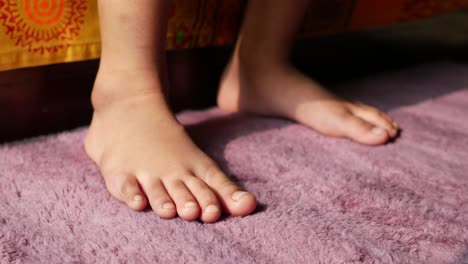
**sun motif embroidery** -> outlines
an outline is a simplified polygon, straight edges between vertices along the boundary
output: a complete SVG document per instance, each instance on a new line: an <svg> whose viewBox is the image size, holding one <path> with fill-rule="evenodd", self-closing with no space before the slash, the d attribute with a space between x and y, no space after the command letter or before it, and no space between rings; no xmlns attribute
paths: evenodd
<svg viewBox="0 0 468 264"><path fill-rule="evenodd" d="M69 41L77 37L84 22L84 18L87 10L86 0L0 0L0 26L3 26L5 34L13 41L17 47L23 48L29 51L42 54L55 52L69 45Z"/></svg>

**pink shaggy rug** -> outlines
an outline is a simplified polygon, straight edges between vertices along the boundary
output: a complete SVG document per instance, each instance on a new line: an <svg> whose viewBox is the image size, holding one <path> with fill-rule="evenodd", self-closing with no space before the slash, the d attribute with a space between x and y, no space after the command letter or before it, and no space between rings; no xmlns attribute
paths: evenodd
<svg viewBox="0 0 468 264"><path fill-rule="evenodd" d="M327 138L298 124L279 119L234 115L228 116L215 109L178 115L197 143L221 164L226 171L246 188L256 194L261 204L253 215L241 218L225 217L222 221L212 224L159 219L152 211L134 212L110 197L97 170L86 157L81 142L87 128L0 146L0 263L426 263L468 263L468 65L439 64L419 67L337 85L337 91L353 91L354 97L388 110L404 128L400 138L394 142L381 147L367 147L342 139Z"/></svg>

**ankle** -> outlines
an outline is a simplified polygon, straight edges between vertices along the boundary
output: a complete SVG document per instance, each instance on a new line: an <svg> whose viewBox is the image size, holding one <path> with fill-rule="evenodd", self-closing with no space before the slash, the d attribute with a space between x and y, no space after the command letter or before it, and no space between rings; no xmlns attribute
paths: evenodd
<svg viewBox="0 0 468 264"><path fill-rule="evenodd" d="M147 96L153 96L160 97L163 102L164 98L162 83L159 79L155 70L145 69L136 70L118 69L106 69L100 68L96 78L91 96L91 100L94 110L97 111L107 108L113 104Z"/></svg>
<svg viewBox="0 0 468 264"><path fill-rule="evenodd" d="M235 54L234 60L238 60L239 67L243 72L248 73L256 74L265 72L266 73L271 73L272 71L276 71L290 64L287 57L282 55L277 52L274 52L267 49L263 49L260 47L252 45L241 44Z"/></svg>

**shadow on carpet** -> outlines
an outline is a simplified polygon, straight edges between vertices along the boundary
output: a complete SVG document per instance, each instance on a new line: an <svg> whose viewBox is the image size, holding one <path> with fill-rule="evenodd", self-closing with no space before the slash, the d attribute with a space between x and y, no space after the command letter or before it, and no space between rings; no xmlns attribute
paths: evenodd
<svg viewBox="0 0 468 264"><path fill-rule="evenodd" d="M0 146L0 263L274 263L468 263L468 65L436 64L380 75L373 78L344 83L334 88L345 93L353 93L352 98L386 109L403 127L402 135L394 142L380 147L368 147L345 140L325 137L300 125L285 120L243 115L227 115L216 109L182 113L178 117L185 125L197 144L216 160L227 173L246 188L256 194L261 205L254 214L241 218L226 217L214 224L159 219L152 211L134 212L110 197L96 168L87 158L81 146L87 128L8 144Z"/></svg>

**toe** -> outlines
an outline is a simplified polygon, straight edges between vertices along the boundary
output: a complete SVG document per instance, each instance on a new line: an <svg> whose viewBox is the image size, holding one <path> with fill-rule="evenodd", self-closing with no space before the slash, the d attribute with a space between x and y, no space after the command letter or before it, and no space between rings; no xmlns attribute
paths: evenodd
<svg viewBox="0 0 468 264"><path fill-rule="evenodd" d="M392 138L396 136L398 132L398 126L394 120L390 116L375 108L370 106L357 103L359 104L350 104L350 110L353 114L370 123L377 127L384 128Z"/></svg>
<svg viewBox="0 0 468 264"><path fill-rule="evenodd" d="M148 200L153 210L156 214L162 218L169 219L175 217L177 214L176 208L171 198L167 192L163 184L160 179L156 178L150 178L147 180L141 180L143 190L147 193Z"/></svg>
<svg viewBox="0 0 468 264"><path fill-rule="evenodd" d="M204 222L213 222L219 219L221 215L221 209L217 198L210 187L204 182L200 179L196 177L192 176L184 180L184 183L195 197L199 204L201 208L201 214L200 219Z"/></svg>
<svg viewBox="0 0 468 264"><path fill-rule="evenodd" d="M341 135L349 138L355 141L363 144L372 145L385 144L389 139L389 135L385 129L374 125L359 117L350 112L341 116L340 119Z"/></svg>
<svg viewBox="0 0 468 264"><path fill-rule="evenodd" d="M127 204L131 209L139 211L145 209L147 205L147 201L144 194L140 188L136 178L134 176L126 175L117 175L115 176L105 177L106 184L107 188L112 196L118 200Z"/></svg>
<svg viewBox="0 0 468 264"><path fill-rule="evenodd" d="M176 179L172 178L172 179L163 180L165 186L169 194L174 202L175 202L178 215L183 219L190 221L197 219L200 215L200 209L198 204L195 198L183 182L182 182L179 177Z"/></svg>
<svg viewBox="0 0 468 264"><path fill-rule="evenodd" d="M221 205L226 212L234 216L242 216L250 214L256 207L256 199L253 194L242 190L239 186L229 179L218 167L214 162L210 161L201 166L201 165L194 169L195 174L209 186L216 194L219 198Z"/></svg>

